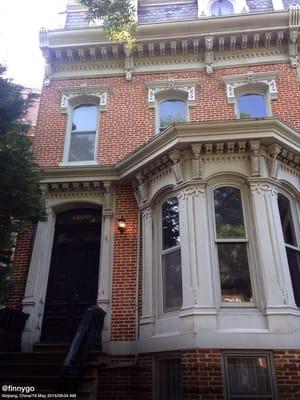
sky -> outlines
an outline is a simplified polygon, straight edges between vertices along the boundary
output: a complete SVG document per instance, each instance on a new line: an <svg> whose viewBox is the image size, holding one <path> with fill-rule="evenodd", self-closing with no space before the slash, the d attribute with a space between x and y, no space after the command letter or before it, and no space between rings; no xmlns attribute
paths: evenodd
<svg viewBox="0 0 300 400"><path fill-rule="evenodd" d="M7 72L6 76L13 79L15 83L21 84L26 87L40 88L42 84L44 69L44 61L39 46L39 31L41 27L52 28L63 27L65 14L58 14L65 12L67 0L0 0L0 64L4 64L7 68Z"/></svg>

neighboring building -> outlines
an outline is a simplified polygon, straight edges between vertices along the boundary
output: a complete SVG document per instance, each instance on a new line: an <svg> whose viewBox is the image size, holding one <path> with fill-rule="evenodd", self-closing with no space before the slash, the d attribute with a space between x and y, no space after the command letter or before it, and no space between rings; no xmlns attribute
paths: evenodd
<svg viewBox="0 0 300 400"><path fill-rule="evenodd" d="M300 1L276 0L173 0L162 3L156 0L141 0L136 6L139 25L136 50L132 54L122 45L107 41L100 26L88 22L85 9L74 1L68 3L65 29L40 31L40 43L46 62L46 71L34 141L35 156L43 171L48 219L27 230L18 241L15 258L15 290L10 304L30 314L23 337L24 350L30 351L34 343L70 342L83 310L95 303L107 312L102 336L103 350L110 358L99 371L98 399L186 399L300 399L300 83L299 57L300 27ZM125 229L119 229L119 222L125 222Z"/></svg>
<svg viewBox="0 0 300 400"><path fill-rule="evenodd" d="M28 133L29 137L34 137L38 114L41 91L42 90L35 88L29 88L25 87L22 91L22 95L26 98L31 94L32 98L30 105L27 110L26 116L23 120L26 124L30 125L30 129Z"/></svg>

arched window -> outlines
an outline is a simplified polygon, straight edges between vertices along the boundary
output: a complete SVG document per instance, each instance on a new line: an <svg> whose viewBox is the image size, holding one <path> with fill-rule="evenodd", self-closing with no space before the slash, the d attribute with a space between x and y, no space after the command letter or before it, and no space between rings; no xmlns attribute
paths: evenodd
<svg viewBox="0 0 300 400"><path fill-rule="evenodd" d="M161 227L162 231L161 236L162 237L161 250L162 279L163 295L163 311L168 312L179 309L182 305L182 283L181 260L180 238L179 221L179 210L177 197L169 197L162 205L161 214L162 218Z"/></svg>
<svg viewBox="0 0 300 400"><path fill-rule="evenodd" d="M73 162L92 161L95 159L96 141L96 137L98 117L98 107L93 104L84 104L74 107L72 117L72 125L70 131L70 136L68 154L68 161Z"/></svg>
<svg viewBox="0 0 300 400"><path fill-rule="evenodd" d="M222 302L253 302L248 259L248 241L244 222L243 209L240 189L229 186L225 186L214 189L215 230L215 239L217 247L219 266Z"/></svg>
<svg viewBox="0 0 300 400"><path fill-rule="evenodd" d="M211 6L211 15L216 16L223 16L230 15L234 13L234 9L232 3L228 0L216 0L218 1L214 1Z"/></svg>
<svg viewBox="0 0 300 400"><path fill-rule="evenodd" d="M294 293L295 301L298 307L300 307L300 248L298 244L294 226L291 207L289 199L285 196L279 192L278 197L278 204L281 222L286 251Z"/></svg>
<svg viewBox="0 0 300 400"><path fill-rule="evenodd" d="M247 94L242 94L238 96L237 101L237 109L239 118L262 118L268 115L266 104L266 99L264 94L256 93L245 93Z"/></svg>
<svg viewBox="0 0 300 400"><path fill-rule="evenodd" d="M185 101L178 99L173 99L169 99L163 100L159 102L159 129L162 130L166 128L169 125L176 122L183 122L187 120L187 106Z"/></svg>

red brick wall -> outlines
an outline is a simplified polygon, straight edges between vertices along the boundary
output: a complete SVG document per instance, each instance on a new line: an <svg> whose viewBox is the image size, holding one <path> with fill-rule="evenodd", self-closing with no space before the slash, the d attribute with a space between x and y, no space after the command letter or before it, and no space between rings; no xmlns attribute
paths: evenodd
<svg viewBox="0 0 300 400"><path fill-rule="evenodd" d="M300 350L277 350L273 351L273 355L276 372L277 380L277 385L279 396L279 400L300 400Z"/></svg>
<svg viewBox="0 0 300 400"><path fill-rule="evenodd" d="M130 187L118 187L116 191L115 226L114 251L114 256L112 280L112 307L111 330L111 341L129 341L135 339L136 303L137 265L137 258L138 234L137 230L138 222L138 211L132 188ZM126 221L126 229L124 233L120 233L118 229L118 220L122 215Z"/></svg>
<svg viewBox="0 0 300 400"><path fill-rule="evenodd" d="M184 350L181 354L182 376L184 399L187 400L201 399L210 400L219 400L223 399L223 390L221 364L221 352L217 349L192 349L188 350Z"/></svg>
<svg viewBox="0 0 300 400"><path fill-rule="evenodd" d="M62 87L77 86L85 82L88 86L103 84L110 85L107 111L101 112L100 123L100 133L97 159L100 164L113 164L133 151L153 136L155 132L155 110L148 107L145 82L158 79L166 79L171 76L178 78L198 78L199 82L196 97L196 105L190 108L190 121L207 121L227 119L234 119L234 105L227 103L225 89L221 79L222 75L238 74L247 72L274 71L278 73L277 83L279 96L277 100L272 101L273 116L280 116L283 120L294 128L300 129L300 93L296 70L291 68L289 64L271 64L262 66L240 67L217 70L209 76L203 71L192 72L162 73L134 76L131 82L127 82L123 77L115 77L58 81L53 81L49 87L44 87L42 93L34 146L37 160L42 166L52 166L57 165L62 161L67 119L66 115L60 113L61 96L60 91Z"/></svg>
<svg viewBox="0 0 300 400"><path fill-rule="evenodd" d="M28 272L30 264L32 247L35 231L35 223L28 223L22 233L18 235L14 258L12 271L11 278L13 282L13 289L8 303L8 307L12 307L21 310L23 305L21 303L24 296Z"/></svg>

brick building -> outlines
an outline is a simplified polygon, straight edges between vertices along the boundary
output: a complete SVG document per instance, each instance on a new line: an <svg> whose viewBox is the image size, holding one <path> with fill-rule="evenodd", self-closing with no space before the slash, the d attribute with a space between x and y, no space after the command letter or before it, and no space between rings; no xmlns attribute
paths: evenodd
<svg viewBox="0 0 300 400"><path fill-rule="evenodd" d="M299 65L300 1L278 0L174 0L170 1L140 0L136 5L138 22L137 47L132 53L122 45L106 41L100 25L88 22L85 9L74 0L68 2L65 29L40 31L40 45L47 63L34 142L35 156L44 173L44 186L48 219L29 227L17 244L14 275L15 289L10 304L30 314L23 336L24 350L30 351L35 343L69 342L85 306L96 304L106 311L102 340L107 362L99 370L98 399L287 399L300 399L300 167L300 70ZM125 230L118 226L125 221Z"/></svg>

